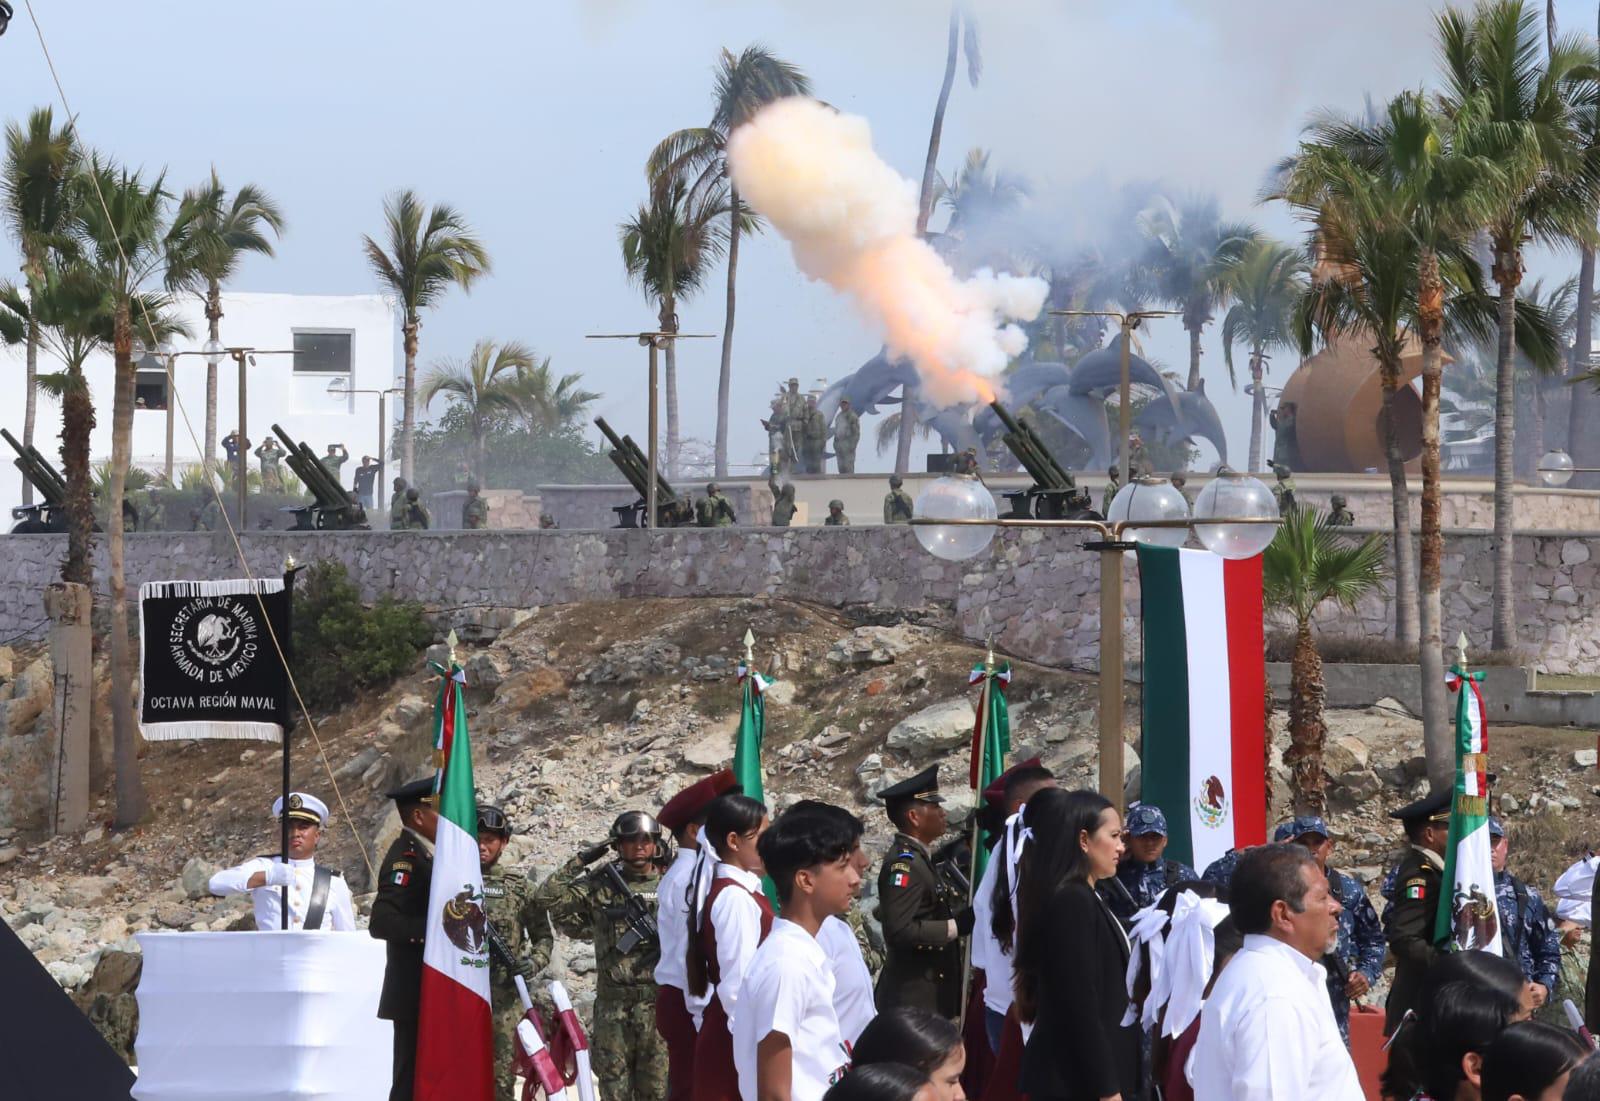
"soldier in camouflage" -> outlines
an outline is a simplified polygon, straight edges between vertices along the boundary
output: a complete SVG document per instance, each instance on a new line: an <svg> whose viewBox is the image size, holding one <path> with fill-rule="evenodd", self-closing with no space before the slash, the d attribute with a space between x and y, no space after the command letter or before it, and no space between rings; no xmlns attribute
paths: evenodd
<svg viewBox="0 0 1600 1101"><path fill-rule="evenodd" d="M467 495L463 504L462 519L462 528L466 530L480 530L488 527L489 513L489 504L481 495L479 483L474 480L468 482L466 491Z"/></svg>
<svg viewBox="0 0 1600 1101"><path fill-rule="evenodd" d="M641 902L652 930L657 916L656 889L660 876L660 828L653 817L641 812L626 812L617 819L607 840L589 847L558 869L538 893L557 929L571 937L593 941L597 975L591 1047L594 1071L603 1097L637 1101L663 1101L667 1088L666 1047L655 1027L655 970L660 958L659 938L653 933L634 942L634 930L628 918L629 908ZM612 882L603 865L590 867L615 849L615 867L629 893L625 897Z"/></svg>
<svg viewBox="0 0 1600 1101"><path fill-rule="evenodd" d="M1543 1006L1556 986L1561 962L1561 941L1544 902L1537 890L1505 870L1509 843L1499 817L1491 816L1489 822L1492 845L1491 852L1502 941L1503 955L1519 964L1530 985L1534 1008Z"/></svg>
<svg viewBox="0 0 1600 1101"><path fill-rule="evenodd" d="M1329 880L1330 889L1341 904L1336 948L1323 957L1329 995L1336 1022L1348 1046L1350 1003L1364 996L1382 973L1386 952L1385 932L1360 882L1328 865L1334 846L1325 821L1318 815L1299 816L1277 827L1273 837L1276 842L1291 841L1308 849Z"/></svg>
<svg viewBox="0 0 1600 1101"><path fill-rule="evenodd" d="M478 810L478 841L487 917L495 935L490 952L491 1003L494 1032L494 1070L497 1099L515 1098L514 1034L525 1011L515 987L515 976L521 975L542 1014L549 1015L554 1007L535 983L535 977L549 964L554 938L533 882L526 876L498 864L512 833L510 821L498 807L480 806Z"/></svg>
<svg viewBox="0 0 1600 1101"><path fill-rule="evenodd" d="M1180 862L1165 859L1163 854L1168 842L1168 824L1162 811L1155 806L1141 803L1129 808L1125 832L1127 851L1115 877L1124 891L1112 890L1108 892L1107 904L1126 926L1136 911L1157 903L1168 888L1180 882L1199 879L1195 870Z"/></svg>

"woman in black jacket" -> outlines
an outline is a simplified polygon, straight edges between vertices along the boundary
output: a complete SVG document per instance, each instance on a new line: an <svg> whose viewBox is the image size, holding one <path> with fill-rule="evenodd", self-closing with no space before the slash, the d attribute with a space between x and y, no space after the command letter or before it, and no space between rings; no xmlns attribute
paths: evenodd
<svg viewBox="0 0 1600 1101"><path fill-rule="evenodd" d="M1133 1101L1139 1095L1140 1045L1137 1027L1120 1025L1128 1004L1125 979L1130 947L1121 926L1094 889L1096 881L1113 877L1123 850L1121 817L1109 801L1095 792L1046 789L1031 797L1023 815L1032 834L1020 872L1014 979L1018 1016L1034 1026L1023 1053L1020 1087L1034 1101Z"/></svg>

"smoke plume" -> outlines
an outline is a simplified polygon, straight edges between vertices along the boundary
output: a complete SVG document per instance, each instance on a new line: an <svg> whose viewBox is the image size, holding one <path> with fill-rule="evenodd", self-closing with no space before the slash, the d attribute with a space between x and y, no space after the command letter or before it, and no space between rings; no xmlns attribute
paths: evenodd
<svg viewBox="0 0 1600 1101"><path fill-rule="evenodd" d="M994 398L999 374L1026 346L1026 336L1012 321L1033 319L1041 311L1048 288L1044 280L982 270L964 281L916 231L917 189L873 152L869 127L863 118L840 114L808 98L775 101L732 134L727 150L732 177L742 196L789 241L800 270L848 295L881 330L890 355L907 357L916 367L927 398L939 406Z"/></svg>

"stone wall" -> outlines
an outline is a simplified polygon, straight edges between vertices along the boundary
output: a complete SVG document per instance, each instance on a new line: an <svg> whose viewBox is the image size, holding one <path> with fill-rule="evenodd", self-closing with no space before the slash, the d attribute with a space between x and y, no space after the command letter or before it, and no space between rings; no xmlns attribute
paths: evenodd
<svg viewBox="0 0 1600 1101"><path fill-rule="evenodd" d="M1094 554L1079 549L1083 537L1036 529L1003 531L986 554L966 563L945 563L923 552L910 528L567 531L249 533L241 537L254 572L273 574L290 554L302 564L329 557L345 563L367 598L390 592L419 600L443 622L493 628L511 623L509 609L600 599L770 594L890 616L910 613L934 619L977 641L992 633L998 647L1036 660L1086 670L1098 666L1098 566ZM1531 535L1517 537L1517 609L1522 649L1549 672L1600 673L1600 536ZM12 536L0 548L0 638L43 632L42 590L56 575L66 545L63 536ZM1443 564L1445 638L1465 630L1476 648L1488 644L1492 584L1491 539L1485 532L1447 534ZM148 579L238 576L231 543L207 532L129 536L127 560L129 592ZM1388 635L1393 601L1386 592L1363 601L1354 613L1328 612L1324 629L1348 635ZM1137 654L1137 579L1129 576L1127 633L1130 656Z"/></svg>

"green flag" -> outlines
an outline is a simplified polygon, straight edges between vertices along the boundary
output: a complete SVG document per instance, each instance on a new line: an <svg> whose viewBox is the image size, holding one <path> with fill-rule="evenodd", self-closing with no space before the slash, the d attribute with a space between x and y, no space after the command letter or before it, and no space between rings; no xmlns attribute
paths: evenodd
<svg viewBox="0 0 1600 1101"><path fill-rule="evenodd" d="M974 813L981 809L984 791L1002 775L1006 768L1005 760L1011 749L1008 708L1004 692L1012 676L1009 664L997 669L983 663L974 667L969 677L969 684L983 684L975 724L969 773L969 785L972 789ZM980 843L975 846L975 883L982 877L989 856L988 849Z"/></svg>
<svg viewBox="0 0 1600 1101"><path fill-rule="evenodd" d="M1495 889L1488 815L1488 745L1486 712L1480 686L1483 675L1457 666L1447 676L1447 686L1457 694L1456 721L1456 776L1449 823L1449 832L1434 937L1437 944L1458 950L1482 950L1499 954L1502 948Z"/></svg>
<svg viewBox="0 0 1600 1101"><path fill-rule="evenodd" d="M764 733L764 692L769 682L742 662L738 667L738 676L742 686L742 704L740 722L736 738L733 768L735 780L746 796L764 802L764 788L761 758Z"/></svg>

